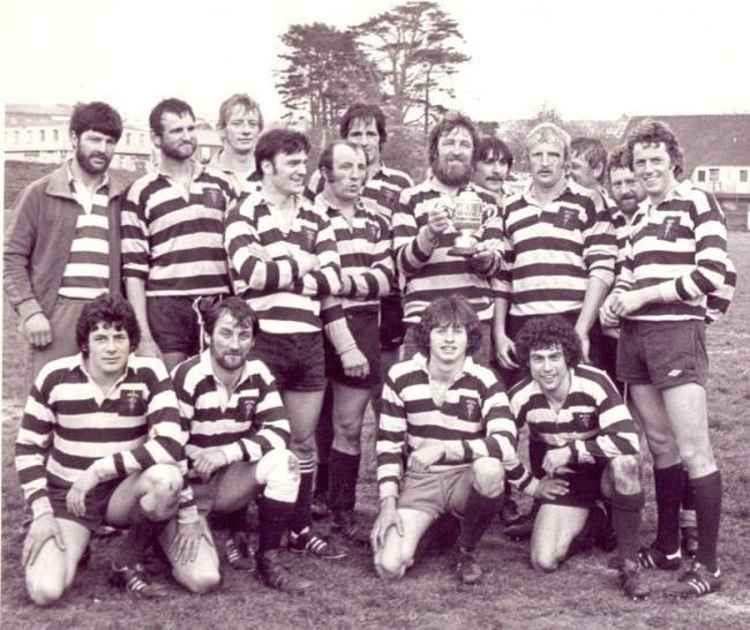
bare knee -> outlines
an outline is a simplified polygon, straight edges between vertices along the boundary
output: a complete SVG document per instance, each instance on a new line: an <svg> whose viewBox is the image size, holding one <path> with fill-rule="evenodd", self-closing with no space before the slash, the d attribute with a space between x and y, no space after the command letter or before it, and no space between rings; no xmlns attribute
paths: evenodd
<svg viewBox="0 0 750 630"><path fill-rule="evenodd" d="M218 568L214 569L205 568L200 571L191 572L189 573L185 572L175 576L176 580L192 593L197 594L202 594L210 591L219 585L221 578Z"/></svg>
<svg viewBox="0 0 750 630"><path fill-rule="evenodd" d="M546 573L550 573L555 571L558 569L560 562L560 558L550 550L532 549L530 559L531 564L534 569Z"/></svg>
<svg viewBox="0 0 750 630"><path fill-rule="evenodd" d="M375 556L375 569L381 579L388 580L397 580L403 577L407 568L414 561L410 558L404 559L399 551L388 553L384 550Z"/></svg>
<svg viewBox="0 0 750 630"><path fill-rule="evenodd" d="M144 513L151 521L164 521L170 519L178 510L180 493L183 487L183 475L177 466L169 464L157 464L148 468L143 474L143 478L146 490L139 502Z"/></svg>
<svg viewBox="0 0 750 630"><path fill-rule="evenodd" d="M361 422L361 418L351 417L346 418L337 416L334 419L335 441L346 447L348 452L356 453L360 453Z"/></svg>
<svg viewBox="0 0 750 630"><path fill-rule="evenodd" d="M613 479L615 488L620 494L632 494L640 491L640 467L638 458L634 455L616 457L610 461L609 465Z"/></svg>
<svg viewBox="0 0 750 630"><path fill-rule="evenodd" d="M59 575L55 572L52 574L46 573L42 573L33 577L27 574L26 579L26 585L29 596L34 603L39 606L48 606L54 603L60 599L65 589L64 576Z"/></svg>
<svg viewBox="0 0 750 630"><path fill-rule="evenodd" d="M498 459L490 457L482 457L472 462L473 482L474 486L479 493L483 496L492 498L500 496L504 489L504 484L505 476L502 464Z"/></svg>

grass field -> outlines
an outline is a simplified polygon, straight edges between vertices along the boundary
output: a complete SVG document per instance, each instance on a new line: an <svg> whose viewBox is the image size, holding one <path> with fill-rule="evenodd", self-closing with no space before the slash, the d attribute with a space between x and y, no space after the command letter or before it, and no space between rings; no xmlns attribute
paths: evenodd
<svg viewBox="0 0 750 630"><path fill-rule="evenodd" d="M708 392L712 441L724 477L724 501L720 552L725 585L721 592L698 601L674 603L659 594L677 575L651 572L645 576L654 593L646 603L632 603L621 596L614 571L607 569L607 556L597 551L574 558L554 575L538 575L529 568L527 544L505 541L498 525L493 525L481 545L484 581L475 587L458 586L449 571L448 556L429 557L412 569L400 583L383 583L375 578L368 552L354 548L350 557L334 564L311 559L289 559L295 569L315 582L315 588L303 596L287 597L259 585L252 577L226 571L221 589L205 596L190 596L167 577L159 578L170 586L170 598L157 603L137 601L107 586L108 546L116 542L96 540L90 568L81 572L62 602L48 609L36 609L26 596L20 564L22 503L13 464L13 442L22 407L25 346L16 331L16 318L4 302L2 454L2 627L6 630L37 628L250 628L392 628L449 629L456 628L593 629L750 628L750 531L750 472L747 467L750 412L750 374L745 349L750 342L750 298L746 280L750 275L750 233L732 233L729 249L739 269L740 285L734 306L727 316L708 331L712 370ZM372 472L372 423L366 429L360 508L365 517L374 518L375 494ZM653 538L655 525L651 475L644 481L649 494L641 538L645 544Z"/></svg>

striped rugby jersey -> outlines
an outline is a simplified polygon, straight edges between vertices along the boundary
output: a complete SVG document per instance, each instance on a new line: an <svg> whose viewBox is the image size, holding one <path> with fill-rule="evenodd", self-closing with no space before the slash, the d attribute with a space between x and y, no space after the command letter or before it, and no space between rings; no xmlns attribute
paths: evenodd
<svg viewBox="0 0 750 630"><path fill-rule="evenodd" d="M161 360L130 355L123 375L106 395L90 378L86 371L83 356L79 354L51 361L40 371L27 400L16 443L15 462L25 499L35 516L52 511L48 496L48 484L62 488L69 488L77 477L93 464L101 480L121 478L156 464L179 464L184 474L186 462L183 457L184 439L180 424L176 400L169 376ZM181 499L181 517L187 512L194 513L192 520L198 520L195 506Z"/></svg>
<svg viewBox="0 0 750 630"><path fill-rule="evenodd" d="M361 195L361 199L366 208L380 214L390 225L393 213L397 210L399 198L402 191L414 185L410 176L402 171L382 165L376 174L366 180ZM305 195L312 202L324 190L325 182L321 175L320 170L316 169L311 175L306 188Z"/></svg>
<svg viewBox="0 0 750 630"><path fill-rule="evenodd" d="M404 322L419 323L423 311L434 299L458 294L465 298L474 308L480 320L487 321L493 319L495 298L499 289L503 236L501 222L497 218L498 210L493 196L472 183L468 184L464 190L475 193L484 205L484 222L477 234L478 240L491 243L496 253L494 262L485 274L479 275L472 271L468 258L448 254L454 243L456 232L452 227L439 235L436 245L431 253L426 253L420 245L417 237L421 228L427 225L430 210L440 202L444 194L441 185L433 176L423 182L401 193L398 211L393 216L392 228L397 267L405 282L404 297Z"/></svg>
<svg viewBox="0 0 750 630"><path fill-rule="evenodd" d="M233 185L237 196L251 194L260 190L262 178L257 169L244 176L228 168L225 168L221 163L222 150L216 153L209 162L209 165L216 170L220 171L229 178Z"/></svg>
<svg viewBox="0 0 750 630"><path fill-rule="evenodd" d="M467 465L475 459L488 456L502 460L509 481L526 492L533 493L537 483L524 470L517 456L517 430L503 386L492 371L474 362L471 357L467 357L461 373L447 392L442 406L438 406L432 398L427 360L418 352L413 358L396 364L389 370L383 390L376 444L379 497L398 496L408 455L429 440L438 440L451 444L459 443L465 454L464 462L438 463L431 466L430 471L442 471L454 466Z"/></svg>
<svg viewBox="0 0 750 630"><path fill-rule="evenodd" d="M257 359L248 360L244 365L242 375L228 397L223 397L220 390L225 390L214 374L209 348L201 353L179 364L173 371L172 377L183 429L187 433L185 450L188 458L193 459L204 449L220 448L226 457L228 464L240 461L257 462L261 457L274 448L287 448L290 440L289 421L273 376L265 364Z"/></svg>
<svg viewBox="0 0 750 630"><path fill-rule="evenodd" d="M193 295L198 296L230 293L223 239L225 213L237 195L230 179L218 170L195 164L189 199L185 199L182 188L172 182L169 176L159 171L142 176L130 186L123 205L122 216L122 242L123 276L144 279L147 297Z"/></svg>
<svg viewBox="0 0 750 630"><path fill-rule="evenodd" d="M229 269L235 293L245 299L258 315L261 330L274 334L308 333L321 331L320 302L323 297L341 293L340 262L333 230L327 217L301 196L297 196L298 211L288 234L283 233L270 209L270 204L262 190L247 197L227 214L224 245L229 261ZM302 251L317 255L321 269L300 276L295 254Z"/></svg>
<svg viewBox="0 0 750 630"><path fill-rule="evenodd" d="M58 293L64 298L92 300L109 290L109 222L108 215L109 195L109 182L107 176L91 197L87 196L87 191L80 190L85 184L74 179L70 173L70 185L80 206L74 236Z"/></svg>
<svg viewBox="0 0 750 630"><path fill-rule="evenodd" d="M352 291L346 295L325 297L323 301L322 320L326 322L343 317L343 312L350 309L379 311L379 298L390 293L395 283L391 233L387 223L380 215L364 206L361 201L357 201L351 224L342 214L328 204L323 194L316 198L316 207L329 218L335 237L336 244L340 258L342 275L352 279Z"/></svg>
<svg viewBox="0 0 750 630"><path fill-rule="evenodd" d="M510 389L509 395L511 407L519 428L528 423L530 440L544 443L552 448L571 446L575 449L577 463L593 463L623 455L635 455L639 453L639 443L636 425L615 386L604 371L590 366L580 364L570 369L570 388L563 407L556 413L550 406L545 395L537 383L529 375Z"/></svg>
<svg viewBox="0 0 750 630"><path fill-rule="evenodd" d="M669 301L651 303L625 317L629 319L655 321L706 320L707 295L716 291L724 285L727 270L726 235L723 212L712 195L693 186L690 181L686 180L676 186L664 201L654 207L647 198L637 210L626 246L625 259L614 291L636 290L657 285L663 298Z"/></svg>
<svg viewBox="0 0 750 630"><path fill-rule="evenodd" d="M515 316L532 316L570 312L581 309L590 277L596 276L609 285L613 282L616 253L615 232L606 210L592 198L592 193L571 180L561 194L543 207L531 196L531 185L526 191L507 200L502 214L506 241L506 264L502 273L501 294L510 304L509 313Z"/></svg>

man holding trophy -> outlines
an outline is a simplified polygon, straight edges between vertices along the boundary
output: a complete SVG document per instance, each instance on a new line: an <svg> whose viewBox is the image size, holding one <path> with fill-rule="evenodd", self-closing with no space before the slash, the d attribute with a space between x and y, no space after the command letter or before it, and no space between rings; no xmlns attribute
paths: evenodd
<svg viewBox="0 0 750 630"><path fill-rule="evenodd" d="M429 155L432 174L425 181L402 192L398 208L393 217L393 233L397 264L404 281L404 321L407 325L401 359L408 359L415 353L414 330L427 306L435 299L458 294L465 298L474 309L482 325L482 344L474 358L481 364L489 366L491 329L496 292L499 288L499 272L501 264L502 231L494 198L470 181L477 158L478 136L472 121L462 114L448 113L430 133Z"/></svg>

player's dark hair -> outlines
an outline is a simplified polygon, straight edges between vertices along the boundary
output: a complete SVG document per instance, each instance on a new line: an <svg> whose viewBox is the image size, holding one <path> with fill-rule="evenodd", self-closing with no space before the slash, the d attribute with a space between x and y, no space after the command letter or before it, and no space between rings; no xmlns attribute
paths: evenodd
<svg viewBox="0 0 750 630"><path fill-rule="evenodd" d="M608 177L614 169L626 169L631 170L628 153L626 145L621 145L613 149L609 157L607 171Z"/></svg>
<svg viewBox="0 0 750 630"><path fill-rule="evenodd" d="M633 170L633 149L636 144L643 144L647 145L663 143L670 157L675 177L679 177L683 173L684 161L684 153L675 134L667 124L661 121L650 119L646 119L639 124L631 133L628 137L627 142L628 162L630 170Z"/></svg>
<svg viewBox="0 0 750 630"><path fill-rule="evenodd" d="M582 352L579 338L570 322L563 317L556 315L551 315L531 319L522 327L515 340L516 354L522 366L528 366L531 353L536 350L548 349L557 345L561 347L568 366L572 367L577 365L581 360Z"/></svg>
<svg viewBox="0 0 750 630"><path fill-rule="evenodd" d="M379 106L373 104L355 103L346 110L340 122L339 129L339 134L342 139L346 139L349 134L351 127L356 120L361 120L365 122L374 119L379 137L379 145L381 150L387 139L386 121L384 113Z"/></svg>
<svg viewBox="0 0 750 630"><path fill-rule="evenodd" d="M310 153L310 145L306 136L301 132L283 128L276 128L263 133L259 138L256 144L254 154L257 172L262 175L261 164L265 161L273 162L275 157L280 154L293 154L299 152Z"/></svg>
<svg viewBox="0 0 750 630"><path fill-rule="evenodd" d="M131 352L137 348L140 342L141 331L132 307L124 298L111 296L106 292L84 306L78 319L76 329L76 336L77 344L84 358L88 357L89 351L88 342L90 333L101 323L124 329L128 334Z"/></svg>
<svg viewBox="0 0 750 630"><path fill-rule="evenodd" d="M364 153L363 147L347 140L339 139L331 142L325 147L319 158L318 167L325 181L330 181L330 177L333 171L333 157L334 151L337 146L347 146L358 152Z"/></svg>
<svg viewBox="0 0 750 630"><path fill-rule="evenodd" d="M482 338L481 325L475 311L465 299L456 294L446 298L439 298L433 301L425 310L415 331L415 344L420 353L429 359L430 353L430 333L435 327L450 325L459 325L464 326L467 332L467 344L466 355L472 355L478 351L481 345Z"/></svg>
<svg viewBox="0 0 750 630"><path fill-rule="evenodd" d="M160 101L152 110L149 117L149 123L151 131L159 136L164 132L162 118L165 113L170 113L181 116L187 112L195 121L195 115L190 105L184 101L176 98L170 98Z"/></svg>
<svg viewBox="0 0 750 630"><path fill-rule="evenodd" d="M262 131L264 127L264 119L259 104L247 94L237 93L226 99L220 106L217 127L222 130L227 126L231 113L235 106L241 106L248 111L257 113L258 119L259 131Z"/></svg>
<svg viewBox="0 0 750 630"><path fill-rule="evenodd" d="M509 172L512 167L513 161L513 155L507 144L495 136L485 135L480 137L478 148L478 161L497 160L508 165Z"/></svg>
<svg viewBox="0 0 750 630"><path fill-rule="evenodd" d="M79 138L85 131L92 130L110 136L117 142L121 137L123 130L123 125L121 117L117 111L106 103L96 101L88 103L76 103L69 122L69 131Z"/></svg>
<svg viewBox="0 0 750 630"><path fill-rule="evenodd" d="M430 132L429 141L429 160L431 165L436 164L438 157L438 146L440 138L444 135L449 133L457 127L463 127L468 131L472 139L473 146L472 165L477 162L479 153L479 136L475 126L469 117L459 112L454 111L446 113Z"/></svg>
<svg viewBox="0 0 750 630"><path fill-rule="evenodd" d="M252 328L253 335L257 334L259 326L259 321L256 313L243 299L237 296L232 296L222 300L203 300L199 306L200 313L205 333L210 337L213 333L216 323L226 312L230 313L234 320L242 326Z"/></svg>
<svg viewBox="0 0 750 630"><path fill-rule="evenodd" d="M571 155L579 156L585 159L590 168L594 169L601 165L602 169L600 174L597 178L600 184L604 183L607 171L607 159L608 157L606 149L601 141L597 138L585 137L577 137L571 141Z"/></svg>

